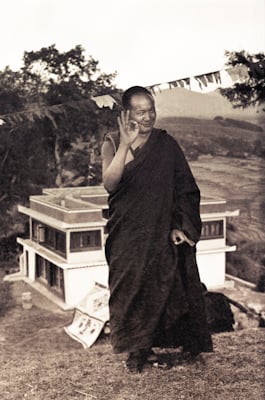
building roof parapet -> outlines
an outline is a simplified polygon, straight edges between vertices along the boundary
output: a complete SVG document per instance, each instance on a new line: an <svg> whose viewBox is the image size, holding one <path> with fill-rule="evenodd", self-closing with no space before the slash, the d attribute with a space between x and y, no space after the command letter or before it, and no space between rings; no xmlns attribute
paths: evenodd
<svg viewBox="0 0 265 400"><path fill-rule="evenodd" d="M102 208L98 205L79 200L74 199L71 197L60 198L55 196L49 196L44 195L40 196L32 196L30 199L30 208L42 214L49 216L58 220L70 223L80 222L84 221L89 222L95 222L101 220L102 216Z"/></svg>
<svg viewBox="0 0 265 400"><path fill-rule="evenodd" d="M49 188L43 189L43 194L38 196L30 196L30 205L31 209L61 221L68 223L88 222L94 222L102 220L102 209L108 209L108 193L102 185L100 186L56 188ZM227 203L225 199L219 197L207 196L202 196L200 206L201 217L208 218L208 214L219 214L219 216L233 216L227 214ZM238 209L236 214L233 215L238 215Z"/></svg>
<svg viewBox="0 0 265 400"><path fill-rule="evenodd" d="M33 218L38 221L57 229L64 231L68 229L77 229L92 228L101 227L106 225L106 219L102 218L101 210L98 217L93 220L86 218L88 214L84 212L79 214L72 214L72 221L69 217L67 220L63 220L61 216L59 219L57 214L53 215L42 212L44 210L38 210L18 205L18 211Z"/></svg>

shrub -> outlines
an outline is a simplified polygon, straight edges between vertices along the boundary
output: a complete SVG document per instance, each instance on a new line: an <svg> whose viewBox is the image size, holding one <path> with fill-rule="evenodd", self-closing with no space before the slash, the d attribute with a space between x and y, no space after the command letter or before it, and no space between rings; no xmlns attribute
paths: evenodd
<svg viewBox="0 0 265 400"><path fill-rule="evenodd" d="M257 285L261 274L264 268L256 262L254 259L243 253L227 253L227 260L226 271L230 274Z"/></svg>
<svg viewBox="0 0 265 400"><path fill-rule="evenodd" d="M227 230L231 231L232 232L236 232L237 230L236 226L232 223L231 222L227 222Z"/></svg>
<svg viewBox="0 0 265 400"><path fill-rule="evenodd" d="M0 285L0 315L1 317L5 315L6 312L14 306L14 300L12 294L12 283L10 282L1 282Z"/></svg>
<svg viewBox="0 0 265 400"><path fill-rule="evenodd" d="M256 286L256 290L260 292L265 292L265 272L262 272L260 276Z"/></svg>
<svg viewBox="0 0 265 400"><path fill-rule="evenodd" d="M238 128L251 131L258 132L263 132L263 128L260 126L244 120L240 120L229 118L225 118L218 116L217 116L213 119L222 125L225 126L229 126Z"/></svg>
<svg viewBox="0 0 265 400"><path fill-rule="evenodd" d="M265 147L264 140L262 139L256 139L258 140L254 141L254 145L253 154L255 154L257 156L265 159Z"/></svg>
<svg viewBox="0 0 265 400"><path fill-rule="evenodd" d="M218 116L214 117L214 120L219 121L217 120L221 120L225 119L221 116Z"/></svg>

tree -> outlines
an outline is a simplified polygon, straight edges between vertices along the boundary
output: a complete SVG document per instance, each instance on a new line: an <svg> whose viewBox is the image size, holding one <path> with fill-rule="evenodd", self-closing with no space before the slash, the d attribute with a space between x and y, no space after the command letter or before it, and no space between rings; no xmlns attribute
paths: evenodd
<svg viewBox="0 0 265 400"><path fill-rule="evenodd" d="M0 72L0 204L2 212L0 219L0 236L7 236L13 232L12 228L15 224L14 207L19 203L25 203L30 195L39 194L43 187L98 184L101 179L99 152L100 148L100 140L106 129L112 129L116 123L116 111L108 108L99 109L90 97L116 91L113 81L116 74L104 74L99 70L98 63L90 56L87 61L83 54L83 49L79 46L65 53L60 53L54 45L36 52L24 52L24 64L20 71L15 72L8 68Z"/></svg>
<svg viewBox="0 0 265 400"><path fill-rule="evenodd" d="M115 113L105 110L100 112L90 97L112 92L116 89L112 83L116 75L101 73L97 62L91 56L86 61L81 45L67 52L61 53L53 45L36 52L25 52L23 72L26 84L31 101L40 106L53 105L52 112L46 107L46 119L43 123L47 141L53 149L55 166L57 173L55 184L59 186L65 185L63 173L66 156L71 149L72 144L81 139L87 144L95 137L99 140L93 144L97 147L104 127L112 127L115 120ZM89 152L87 167L84 176L89 174ZM65 106L60 107L61 103Z"/></svg>
<svg viewBox="0 0 265 400"><path fill-rule="evenodd" d="M231 101L234 107L240 107L245 108L249 106L254 106L261 107L265 111L263 107L265 102L265 53L260 53L252 55L245 51L235 52L237 51L232 52L226 51L225 54L228 57L227 66L233 66L242 65L248 68L249 78L245 82L239 83L235 83L231 88L220 89L221 94Z"/></svg>

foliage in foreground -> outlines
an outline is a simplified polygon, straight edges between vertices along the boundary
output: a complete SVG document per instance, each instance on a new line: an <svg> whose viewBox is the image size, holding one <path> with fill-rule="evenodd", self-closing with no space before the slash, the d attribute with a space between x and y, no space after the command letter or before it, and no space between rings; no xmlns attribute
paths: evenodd
<svg viewBox="0 0 265 400"><path fill-rule="evenodd" d="M231 101L234 107L240 107L245 108L249 106L262 106L264 112L265 92L265 53L251 54L245 51L231 51L233 52L226 51L226 55L228 59L227 64L229 66L243 65L249 69L249 78L245 81L241 83L235 83L231 88L220 89L221 94Z"/></svg>

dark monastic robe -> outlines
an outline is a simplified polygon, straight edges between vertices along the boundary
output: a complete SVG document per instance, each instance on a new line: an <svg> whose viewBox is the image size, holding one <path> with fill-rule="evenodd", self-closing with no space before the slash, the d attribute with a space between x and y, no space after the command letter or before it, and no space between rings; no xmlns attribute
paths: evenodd
<svg viewBox="0 0 265 400"><path fill-rule="evenodd" d="M109 196L109 211L110 215L107 226L108 234L105 249L109 270L111 341L115 352L130 352L155 346L168 347L183 346L185 350L197 352L212 350L211 338L208 331L202 291L196 261L196 248L185 243L176 247L170 238L170 232L174 227L183 230L188 237L195 242L199 240L201 228L199 208L200 200L200 193L181 149L176 141L164 131L154 128L149 138L132 161L126 164L122 178L118 186ZM113 143L114 148L118 148L119 138L117 133L107 134L106 139Z"/></svg>

